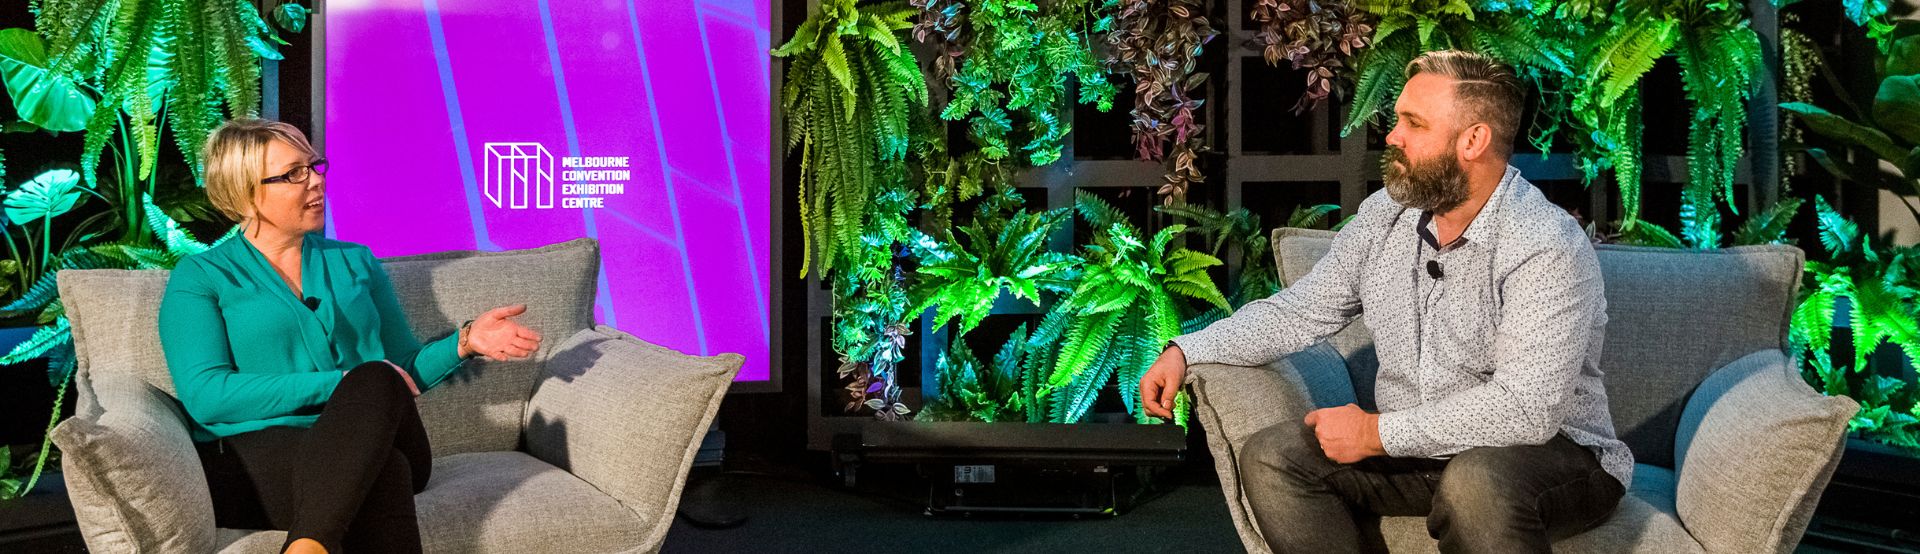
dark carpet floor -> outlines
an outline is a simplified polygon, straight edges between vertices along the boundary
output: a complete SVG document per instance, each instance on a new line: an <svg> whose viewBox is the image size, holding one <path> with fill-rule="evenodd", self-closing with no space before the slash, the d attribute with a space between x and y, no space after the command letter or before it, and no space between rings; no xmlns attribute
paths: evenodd
<svg viewBox="0 0 1920 554"><path fill-rule="evenodd" d="M681 505L692 510L721 512L748 517L744 524L730 529L702 529L679 517L666 538L664 553L714 552L1056 552L1142 552L1146 551L1237 552L1242 550L1217 482L1182 471L1161 476L1159 486L1130 511L1111 517L1012 516L976 517L927 516L924 483L910 474L878 472L870 468L863 470L863 481L884 481L880 487L864 483L852 489L814 477L729 474L703 477L705 490L690 494Z"/></svg>

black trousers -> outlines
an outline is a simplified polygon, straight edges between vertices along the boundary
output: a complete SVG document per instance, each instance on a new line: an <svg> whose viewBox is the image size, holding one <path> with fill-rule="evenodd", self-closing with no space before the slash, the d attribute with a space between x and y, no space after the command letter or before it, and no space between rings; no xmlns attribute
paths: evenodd
<svg viewBox="0 0 1920 554"><path fill-rule="evenodd" d="M1327 459L1309 428L1292 421L1256 433L1248 441L1241 476L1259 528L1276 553L1338 553L1387 551L1377 523L1379 516L1426 516L1429 535L1438 540L1442 553L1549 553L1551 542L1598 526L1615 510L1625 491L1621 483L1601 468L1596 453L1559 434L1543 445L1472 448L1449 459L1370 458L1355 464L1339 464Z"/></svg>
<svg viewBox="0 0 1920 554"><path fill-rule="evenodd" d="M317 540L331 552L421 552L421 544L413 496L424 489L430 474L432 454L412 396L399 374L385 362L368 362L348 371L311 428L275 427L196 444L211 491L217 525L228 528L287 530L289 543L302 537Z"/></svg>

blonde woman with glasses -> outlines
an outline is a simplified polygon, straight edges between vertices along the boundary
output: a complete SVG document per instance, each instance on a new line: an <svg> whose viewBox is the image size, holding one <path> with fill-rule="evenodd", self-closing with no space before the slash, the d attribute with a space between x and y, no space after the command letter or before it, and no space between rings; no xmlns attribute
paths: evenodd
<svg viewBox="0 0 1920 554"><path fill-rule="evenodd" d="M419 552L422 548L412 496L425 488L431 467L430 448L412 398L440 383L474 355L496 360L525 359L537 349L542 337L513 320L527 308L519 305L496 308L426 344L416 341L386 273L367 247L324 238L327 162L291 124L240 118L212 132L204 150L206 189L210 203L241 226L241 235L180 262L172 274L160 312L161 340L178 395L193 422L193 433L221 528L288 530L285 552Z"/></svg>

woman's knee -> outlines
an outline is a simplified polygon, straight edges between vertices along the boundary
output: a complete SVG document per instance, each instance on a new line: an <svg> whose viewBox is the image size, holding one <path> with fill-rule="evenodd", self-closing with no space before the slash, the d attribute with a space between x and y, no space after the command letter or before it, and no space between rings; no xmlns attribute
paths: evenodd
<svg viewBox="0 0 1920 554"><path fill-rule="evenodd" d="M385 361L371 361L359 365L348 371L336 389L336 396L343 390L351 390L357 392L379 392L391 396L398 393L400 398L410 398L411 394L405 381L393 365Z"/></svg>

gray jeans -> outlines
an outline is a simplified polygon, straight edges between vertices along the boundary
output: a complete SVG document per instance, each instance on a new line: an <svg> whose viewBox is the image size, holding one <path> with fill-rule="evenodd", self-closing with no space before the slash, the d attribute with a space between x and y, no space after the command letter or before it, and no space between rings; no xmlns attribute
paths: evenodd
<svg viewBox="0 0 1920 554"><path fill-rule="evenodd" d="M1429 535L1438 540L1442 552L1550 552L1550 542L1594 528L1612 514L1624 492L1622 484L1601 468L1596 454L1561 434L1539 446L1486 447L1470 449L1449 459L1374 458L1345 466L1327 459L1308 427L1290 421L1255 433L1247 442L1240 476L1262 534L1276 553L1337 553L1387 551L1377 523L1380 516L1426 516Z"/></svg>

